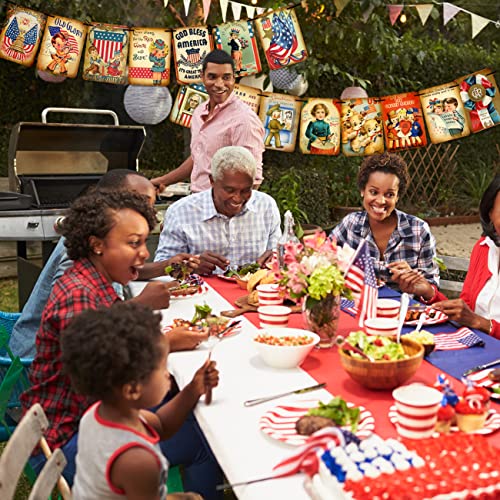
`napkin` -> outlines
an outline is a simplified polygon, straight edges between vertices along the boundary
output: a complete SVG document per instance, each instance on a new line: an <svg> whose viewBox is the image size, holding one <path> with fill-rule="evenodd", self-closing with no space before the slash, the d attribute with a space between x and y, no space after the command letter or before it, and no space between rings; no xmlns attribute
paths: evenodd
<svg viewBox="0 0 500 500"><path fill-rule="evenodd" d="M341 305L340 303L341 310L349 314L354 317L356 317L358 310L359 309L355 306L355 302L353 300L349 300L344 298L341 298Z"/></svg>
<svg viewBox="0 0 500 500"><path fill-rule="evenodd" d="M467 327L463 327L452 333L439 333L434 336L435 350L457 350L466 349L470 347L484 347L484 341L476 334Z"/></svg>

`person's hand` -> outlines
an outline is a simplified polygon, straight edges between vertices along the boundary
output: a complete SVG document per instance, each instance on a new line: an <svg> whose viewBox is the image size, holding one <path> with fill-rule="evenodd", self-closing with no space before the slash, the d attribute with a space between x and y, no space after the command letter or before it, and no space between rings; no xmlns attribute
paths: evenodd
<svg viewBox="0 0 500 500"><path fill-rule="evenodd" d="M164 190L167 186L168 185L164 182L163 177L158 177L151 179L151 183L156 187L157 194L159 194L164 191Z"/></svg>
<svg viewBox="0 0 500 500"><path fill-rule="evenodd" d="M217 267L221 269L226 269L230 262L223 256L219 254L208 251L204 251L200 256L200 263L197 269L198 273L207 275L212 274Z"/></svg>
<svg viewBox="0 0 500 500"><path fill-rule="evenodd" d="M461 299L453 299L439 302L432 305L433 309L439 310L447 315L451 320L456 321L462 325L474 328L483 329L481 323L482 317L472 311L465 301Z"/></svg>
<svg viewBox="0 0 500 500"><path fill-rule="evenodd" d="M412 269L406 261L399 261L388 264L387 266L391 273L391 281L396 283L402 292L408 293L420 296L427 300L431 300L435 293L434 288L427 280L420 271Z"/></svg>
<svg viewBox="0 0 500 500"><path fill-rule="evenodd" d="M165 268L175 263L178 264L184 263L188 265L192 271L196 270L200 264L200 255L194 255L186 253L180 253L165 261Z"/></svg>
<svg viewBox="0 0 500 500"><path fill-rule="evenodd" d="M205 393L207 389L211 389L215 388L218 384L219 380L219 373L216 367L216 363L208 358L203 365L203 366L198 369L189 385L191 390L196 396L198 398Z"/></svg>
<svg viewBox="0 0 500 500"><path fill-rule="evenodd" d="M265 252L258 258L256 262L258 263L260 267L264 267L267 262L270 261L273 255L273 254L272 250L268 250Z"/></svg>
<svg viewBox="0 0 500 500"><path fill-rule="evenodd" d="M131 300L149 307L156 310L169 308L170 296L169 289L174 286L178 286L178 282L174 281L166 283L161 281L152 281L147 284L142 291L142 292L132 299Z"/></svg>
<svg viewBox="0 0 500 500"><path fill-rule="evenodd" d="M209 335L208 333L208 329L196 329L196 327L178 327L170 330L166 334L169 340L170 348L172 352L191 350L195 349L200 343L207 340Z"/></svg>

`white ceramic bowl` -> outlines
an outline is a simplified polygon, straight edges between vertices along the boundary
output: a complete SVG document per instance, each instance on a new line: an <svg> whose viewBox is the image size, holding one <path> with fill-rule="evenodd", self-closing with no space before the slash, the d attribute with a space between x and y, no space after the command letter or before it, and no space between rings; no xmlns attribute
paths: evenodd
<svg viewBox="0 0 500 500"><path fill-rule="evenodd" d="M364 325L365 330L368 335L389 336L393 336L397 334L398 324L398 320L393 318L378 318L370 318L365 320Z"/></svg>
<svg viewBox="0 0 500 500"><path fill-rule="evenodd" d="M309 344L297 346L287 346L271 345L259 342L254 339L253 343L257 351L265 363L271 367L280 368L294 368L301 364L313 348L319 341L319 336L316 334L307 330L291 328L272 328L268 330L266 329L259 330L257 335L269 335L279 337L289 336L294 337L307 336L311 338L311 342Z"/></svg>
<svg viewBox="0 0 500 500"><path fill-rule="evenodd" d="M399 317L400 303L399 301L392 299L386 299L382 298L377 300L377 317L395 318L397 319Z"/></svg>

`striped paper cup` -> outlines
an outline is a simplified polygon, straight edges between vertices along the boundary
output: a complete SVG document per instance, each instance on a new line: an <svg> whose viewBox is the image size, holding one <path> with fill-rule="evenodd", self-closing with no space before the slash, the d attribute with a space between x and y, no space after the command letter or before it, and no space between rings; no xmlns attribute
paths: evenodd
<svg viewBox="0 0 500 500"><path fill-rule="evenodd" d="M267 306L260 306L257 310L261 327L285 327L288 325L288 321L291 310L289 307L277 305L275 306L269 305Z"/></svg>
<svg viewBox="0 0 500 500"><path fill-rule="evenodd" d="M392 394L395 402L397 417L396 427L399 435L402 437L412 439L422 439L430 437L433 433L437 418L437 414L443 396L441 392L431 387L420 384L411 384L394 389Z"/></svg>
<svg viewBox="0 0 500 500"><path fill-rule="evenodd" d="M400 306L400 302L396 300L392 299L383 299L377 299L377 317L398 319L399 315Z"/></svg>
<svg viewBox="0 0 500 500"><path fill-rule="evenodd" d="M268 306L283 305L283 297L280 292L279 285L277 284L263 284L256 287L258 294L258 300L260 306Z"/></svg>

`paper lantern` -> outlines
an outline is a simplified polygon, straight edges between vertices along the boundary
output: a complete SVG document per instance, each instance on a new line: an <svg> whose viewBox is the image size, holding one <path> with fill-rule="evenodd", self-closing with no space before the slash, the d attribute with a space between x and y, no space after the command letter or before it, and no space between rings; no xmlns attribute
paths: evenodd
<svg viewBox="0 0 500 500"><path fill-rule="evenodd" d="M55 75L49 72L38 70L37 71L37 75L43 80L50 83L60 83L66 80L66 77L64 76L59 75Z"/></svg>
<svg viewBox="0 0 500 500"><path fill-rule="evenodd" d="M155 125L166 119L172 108L172 97L167 87L161 87L139 86L129 85L126 90L124 96L124 106L127 113L132 119L138 123L146 125Z"/></svg>
<svg viewBox="0 0 500 500"><path fill-rule="evenodd" d="M276 88L288 91L291 95L301 96L308 90L308 83L304 76L300 74L293 68L281 68L279 69L270 71L270 78L275 88Z"/></svg>
<svg viewBox="0 0 500 500"><path fill-rule="evenodd" d="M343 90L341 95L340 98L344 100L350 99L363 98L368 98L368 94L367 93L362 87L356 87L358 86L354 87L348 87Z"/></svg>

